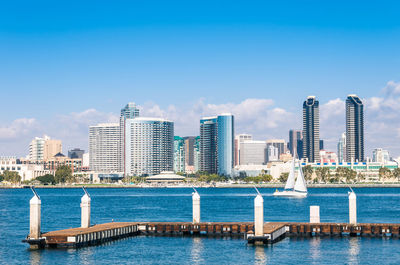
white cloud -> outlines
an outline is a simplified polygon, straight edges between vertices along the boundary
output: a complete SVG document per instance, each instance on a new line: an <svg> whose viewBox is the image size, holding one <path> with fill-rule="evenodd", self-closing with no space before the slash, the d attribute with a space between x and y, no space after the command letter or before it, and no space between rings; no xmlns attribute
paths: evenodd
<svg viewBox="0 0 400 265"><path fill-rule="evenodd" d="M197 101L163 107L153 102L147 102L139 106L142 116L167 118L175 122L175 134L183 136L199 134L199 121L201 117L215 115L226 112L232 113L235 117L235 133L252 133L255 139L263 140L271 138L282 138L287 139L289 129L301 128L302 122L302 111L300 107L296 112L291 112L286 109L276 105L272 99L263 99L249 98L237 103L232 102L220 104L210 103L203 97ZM35 118L23 118L14 120L11 124L0 128L0 155L9 155L13 154L26 155L29 143L33 137L47 134L53 138L62 140L64 153L68 148L77 147L87 149L88 141L88 126L105 122L118 122L119 114L118 110L112 113L106 113L91 108L81 112L75 112L64 115L55 115L52 120L39 123ZM369 157L373 148L380 147L388 149L394 157L400 155L400 147L397 143L400 137L400 83L391 81L381 90L381 93L373 97L363 99L365 106L365 134L367 154ZM345 99L336 98L320 104L320 123L321 137L325 142L325 148L336 152L336 145L341 133L345 131Z"/></svg>
<svg viewBox="0 0 400 265"><path fill-rule="evenodd" d="M5 140L16 139L23 136L27 135L31 131L37 129L38 127L37 121L33 118L21 118L13 121L10 125L2 127L0 127L0 140Z"/></svg>

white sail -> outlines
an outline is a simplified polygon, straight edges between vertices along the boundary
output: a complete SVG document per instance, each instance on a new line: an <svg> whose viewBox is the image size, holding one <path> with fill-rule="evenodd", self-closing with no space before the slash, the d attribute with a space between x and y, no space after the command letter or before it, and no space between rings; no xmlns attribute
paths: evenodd
<svg viewBox="0 0 400 265"><path fill-rule="evenodd" d="M295 180L295 162L294 157L293 159L290 170L286 184L284 189L286 190L287 189L292 189L294 188Z"/></svg>
<svg viewBox="0 0 400 265"><path fill-rule="evenodd" d="M301 168L301 164L299 163L298 175L296 181L296 182L294 186L294 190L300 192L307 192L306 182L305 181L303 173Z"/></svg>

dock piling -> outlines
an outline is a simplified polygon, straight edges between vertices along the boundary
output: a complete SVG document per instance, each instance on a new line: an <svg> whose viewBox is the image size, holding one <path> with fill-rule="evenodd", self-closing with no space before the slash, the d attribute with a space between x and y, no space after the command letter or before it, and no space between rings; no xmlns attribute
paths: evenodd
<svg viewBox="0 0 400 265"><path fill-rule="evenodd" d="M90 227L90 218L91 204L91 200L90 196L85 187L83 187L85 194L82 196L81 201L80 208L81 206L81 226L82 228L86 228Z"/></svg>
<svg viewBox="0 0 400 265"><path fill-rule="evenodd" d="M264 211L263 202L264 202L263 198L260 193L259 193L254 200L255 220L254 228L255 230L254 232L256 237L259 236L263 236L264 234L264 218L263 209Z"/></svg>
<svg viewBox="0 0 400 265"><path fill-rule="evenodd" d="M197 191L197 190L193 189L196 191L192 193L193 217L193 224L200 223L200 196Z"/></svg>
<svg viewBox="0 0 400 265"><path fill-rule="evenodd" d="M34 195L30 201L30 231L29 238L32 239L39 239L41 236L41 200L34 187L31 187L31 189L34 194Z"/></svg>
<svg viewBox="0 0 400 265"><path fill-rule="evenodd" d="M320 207L318 206L310 206L310 223L320 223Z"/></svg>
<svg viewBox="0 0 400 265"><path fill-rule="evenodd" d="M352 224L357 224L357 209L356 202L357 198L355 193L352 189L350 193L349 191L349 223Z"/></svg>

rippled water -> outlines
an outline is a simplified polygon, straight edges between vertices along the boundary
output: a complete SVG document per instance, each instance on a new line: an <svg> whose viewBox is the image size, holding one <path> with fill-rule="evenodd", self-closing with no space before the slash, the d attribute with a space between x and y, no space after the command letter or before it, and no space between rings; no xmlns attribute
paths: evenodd
<svg viewBox="0 0 400 265"><path fill-rule="evenodd" d="M21 242L29 231L29 201L32 196L30 189L12 190L0 189L0 264L178 264L344 264L400 264L400 239L364 238L313 238L309 239L287 238L273 246L265 247L248 246L245 240L241 239L200 237L202 238L182 237L133 237L98 246L79 249L48 249L36 251L30 251L27 245ZM92 199L92 224L114 221L191 221L191 189L89 189ZM347 189L341 188L309 189L309 196L304 199L275 198L271 196L274 189L265 188L260 190L264 197L264 208L265 221L309 221L309 205L320 205L321 222L348 222L348 206ZM201 221L253 221L253 201L255 194L253 189L229 188L223 189L206 188L198 190L201 196ZM42 231L47 231L80 226L80 198L83 194L82 189L38 189L42 202ZM358 222L383 222L400 223L400 188L360 188L354 190L358 196Z"/></svg>

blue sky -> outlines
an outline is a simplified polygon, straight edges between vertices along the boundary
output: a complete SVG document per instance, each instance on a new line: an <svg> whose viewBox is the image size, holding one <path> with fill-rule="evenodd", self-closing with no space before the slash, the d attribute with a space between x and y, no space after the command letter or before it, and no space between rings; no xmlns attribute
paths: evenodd
<svg viewBox="0 0 400 265"><path fill-rule="evenodd" d="M355 93L370 103L376 97L391 106L390 111L396 111L393 101L397 102L397 92L390 96L386 91L389 86L395 91L400 80L400 21L398 17L399 4L394 1L256 1L32 1L10 1L1 5L0 17L0 87L3 100L0 106L0 154L14 153L23 155L32 136L46 133L65 142L65 147L87 146L87 125L102 120L113 120L121 107L130 100L148 108L143 113L175 117L171 109L204 114L212 110L229 109L246 112L252 105L242 109L237 107L248 99L264 99L274 101L269 110L281 109L293 116L284 124L276 123L269 126L248 126L245 122L237 127L239 131L252 133L260 138L271 137L287 138L287 128L301 126L301 103L308 94L316 95L322 104L328 104L339 97L342 101L350 93ZM392 145L398 134L397 127L389 127L394 133L388 136L373 132L375 124L393 125L397 120L382 120L380 114L371 107L371 131L365 132L371 136L367 143L370 149L379 144L379 139L400 156L400 148ZM177 134L198 134L197 123L188 127L183 120L175 126ZM63 127L64 133L57 130L59 121L75 122L71 117L88 118L80 127ZM334 140L340 136L340 131L322 130L321 136L331 140L330 148L334 150ZM260 111L254 115L272 115L256 121L268 123L275 118L276 112ZM325 117L343 124L342 112L335 117ZM199 104L203 107L199 113L191 109ZM86 117L87 112L94 116Z"/></svg>

